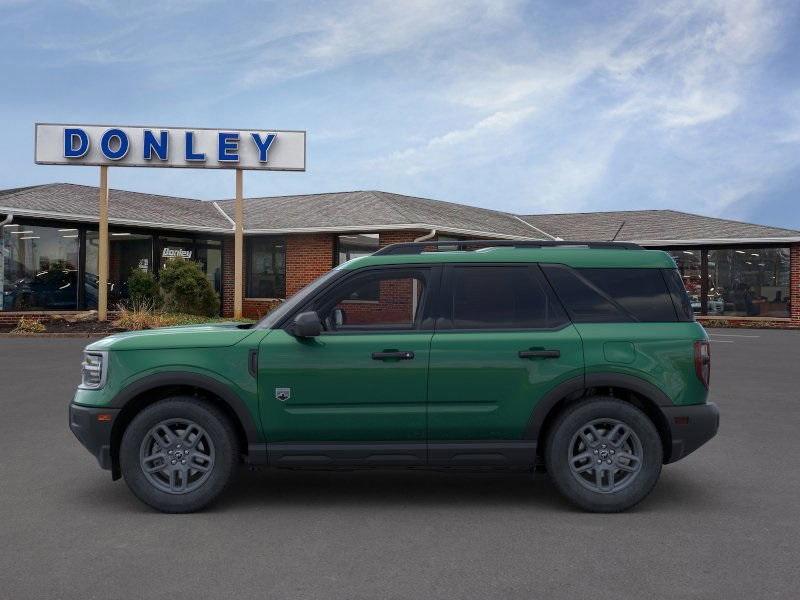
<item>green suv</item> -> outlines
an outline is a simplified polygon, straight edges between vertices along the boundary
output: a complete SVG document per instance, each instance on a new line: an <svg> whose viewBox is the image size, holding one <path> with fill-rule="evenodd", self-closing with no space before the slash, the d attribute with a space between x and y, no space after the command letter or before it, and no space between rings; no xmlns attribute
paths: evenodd
<svg viewBox="0 0 800 600"><path fill-rule="evenodd" d="M691 304L671 256L624 243L451 241L396 244L338 266L300 291L255 325L227 324L158 329L110 336L86 347L80 385L70 406L70 428L115 480L122 476L137 498L163 512L189 512L205 506L223 491L241 462L283 468L420 467L462 469L545 469L564 496L582 509L604 512L622 511L641 501L653 489L663 465L683 458L717 434L719 414L715 405L707 402L710 368L709 342L705 331L693 318Z"/></svg>

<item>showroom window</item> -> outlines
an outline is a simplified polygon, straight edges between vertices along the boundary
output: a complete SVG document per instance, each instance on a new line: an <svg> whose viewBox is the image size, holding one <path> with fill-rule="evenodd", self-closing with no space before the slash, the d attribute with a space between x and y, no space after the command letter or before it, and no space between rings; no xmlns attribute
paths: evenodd
<svg viewBox="0 0 800 600"><path fill-rule="evenodd" d="M339 235L337 241L337 264L341 264L354 258L371 254L379 249L379 234L350 234L348 235Z"/></svg>
<svg viewBox="0 0 800 600"><path fill-rule="evenodd" d="M246 295L250 298L285 298L285 265L286 247L284 238L268 237L247 238L247 249L246 253L247 261Z"/></svg>
<svg viewBox="0 0 800 600"><path fill-rule="evenodd" d="M79 230L75 228L65 227L47 227L19 224L7 224L2 227L2 260L0 264L0 290L3 310L76 310L78 305Z"/></svg>
<svg viewBox="0 0 800 600"><path fill-rule="evenodd" d="M133 271L138 270L153 273L153 236L137 232L112 230L109 234L109 255L108 300L109 307L115 308L129 298L128 281ZM85 235L86 243L84 277L84 295L86 308L97 308L98 286L99 233L95 230L88 230Z"/></svg>
<svg viewBox="0 0 800 600"><path fill-rule="evenodd" d="M197 260L214 290L221 296L222 292L222 242L218 240L197 240Z"/></svg>
<svg viewBox="0 0 800 600"><path fill-rule="evenodd" d="M728 316L790 318L789 300L790 296L790 248L740 248L714 248L708 250L708 291L709 297L708 314Z"/></svg>
<svg viewBox="0 0 800 600"><path fill-rule="evenodd" d="M750 248L740 246L724 248L720 247L679 249L664 249L674 258L691 301L693 312L709 316L742 317L790 318L790 251L788 247L772 247ZM705 306L701 306L703 294L705 292Z"/></svg>

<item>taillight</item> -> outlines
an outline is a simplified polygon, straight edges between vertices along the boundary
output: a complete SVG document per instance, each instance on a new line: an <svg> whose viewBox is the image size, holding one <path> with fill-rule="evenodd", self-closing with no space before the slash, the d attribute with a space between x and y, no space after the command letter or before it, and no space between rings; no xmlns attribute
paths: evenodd
<svg viewBox="0 0 800 600"><path fill-rule="evenodd" d="M706 340L699 340L694 343L694 360L696 375L703 385L708 389L710 380L711 359L710 354L710 343Z"/></svg>

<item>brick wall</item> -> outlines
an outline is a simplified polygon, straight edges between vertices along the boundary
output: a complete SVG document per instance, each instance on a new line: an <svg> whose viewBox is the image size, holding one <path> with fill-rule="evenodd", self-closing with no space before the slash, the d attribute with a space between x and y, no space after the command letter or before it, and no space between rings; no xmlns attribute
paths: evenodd
<svg viewBox="0 0 800 600"><path fill-rule="evenodd" d="M363 325L375 323L385 323L410 324L412 321L415 290L419 298L423 287L414 287L412 278L383 280L379 283L378 299L371 301L343 301L337 306L345 312L347 325Z"/></svg>
<svg viewBox="0 0 800 600"><path fill-rule="evenodd" d="M243 315L244 317L257 320L261 318L282 302L280 299L243 299Z"/></svg>
<svg viewBox="0 0 800 600"><path fill-rule="evenodd" d="M417 238L425 235L430 232L424 231L384 231L379 233L379 243L381 247L391 244L407 242L412 242Z"/></svg>
<svg viewBox="0 0 800 600"><path fill-rule="evenodd" d="M336 236L332 234L300 234L286 236L286 296L289 297L318 277L334 267L333 256Z"/></svg>
<svg viewBox="0 0 800 600"><path fill-rule="evenodd" d="M0 326L5 327L11 325L16 325L22 317L38 320L42 323L47 323L51 321L60 319L62 316L66 316L97 311L82 311L78 310L76 311L0 311ZM115 319L119 316L119 312L115 310L108 310L108 320L110 321Z"/></svg>

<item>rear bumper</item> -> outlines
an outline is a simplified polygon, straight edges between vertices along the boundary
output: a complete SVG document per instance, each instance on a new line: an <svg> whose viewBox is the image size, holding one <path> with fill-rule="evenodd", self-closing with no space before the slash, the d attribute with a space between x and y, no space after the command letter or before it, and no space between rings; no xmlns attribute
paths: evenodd
<svg viewBox="0 0 800 600"><path fill-rule="evenodd" d="M111 471L112 463L110 450L111 446L111 433L114 421L121 409L115 409L91 407L71 403L69 407L69 425L72 432L86 449L97 459L101 468Z"/></svg>
<svg viewBox="0 0 800 600"><path fill-rule="evenodd" d="M668 458L665 462L669 463L674 462L683 458L697 449L715 436L719 427L719 410L713 402L700 405L661 407L669 425L671 433L671 451Z"/></svg>

